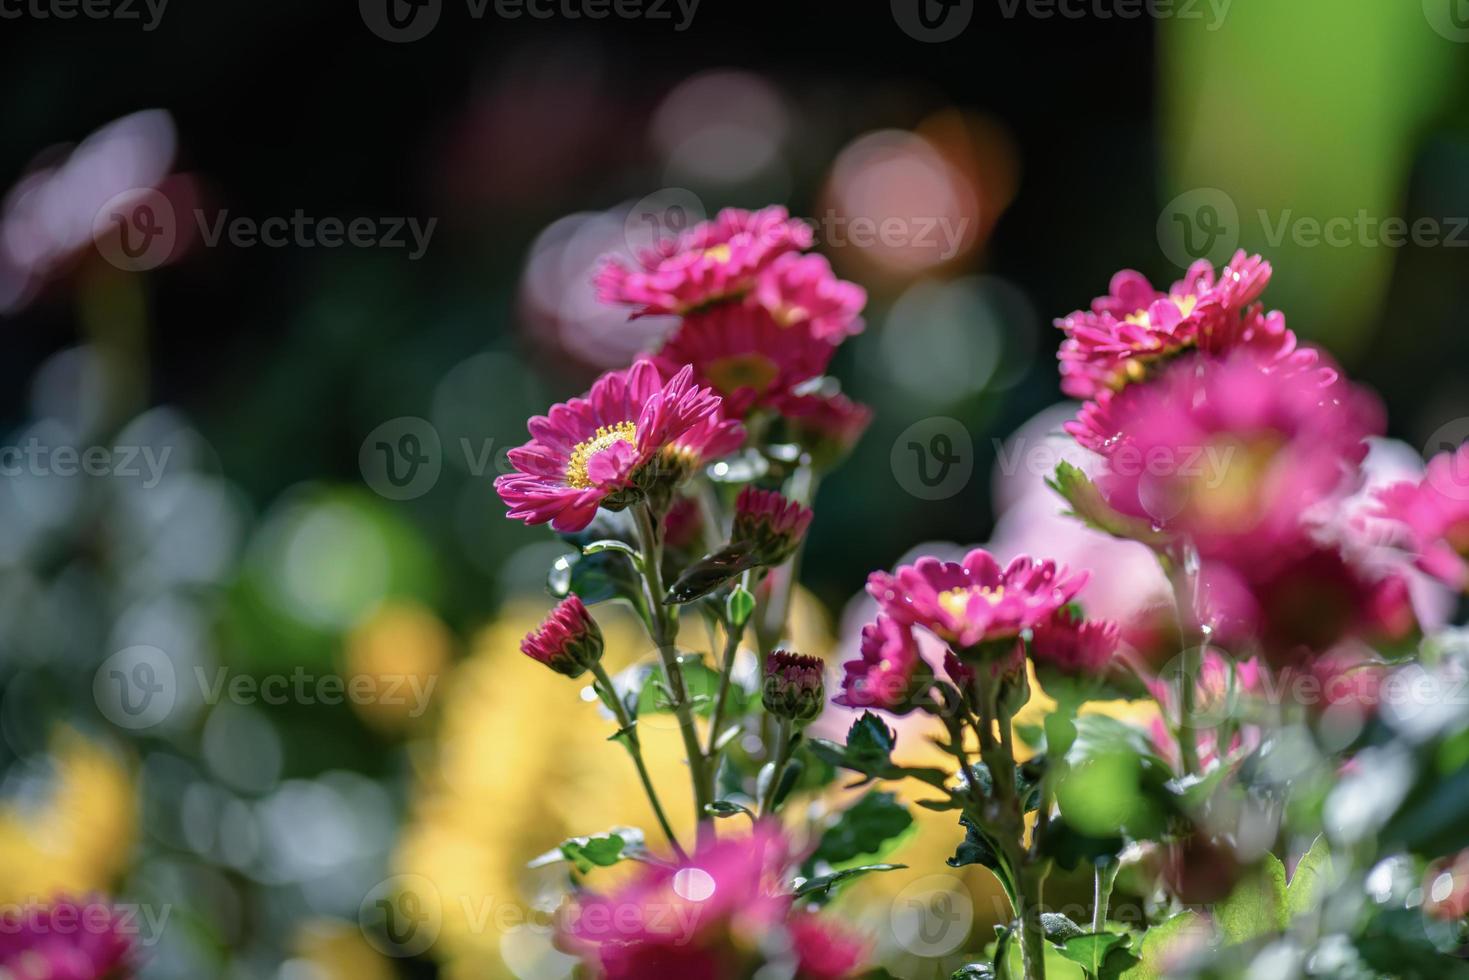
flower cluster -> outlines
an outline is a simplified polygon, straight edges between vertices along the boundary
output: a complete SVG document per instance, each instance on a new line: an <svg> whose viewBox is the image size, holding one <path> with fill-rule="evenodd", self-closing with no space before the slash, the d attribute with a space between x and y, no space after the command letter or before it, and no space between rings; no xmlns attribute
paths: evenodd
<svg viewBox="0 0 1469 980"><path fill-rule="evenodd" d="M514 520L552 526L575 551L559 560L549 581L562 602L521 644L527 657L570 678L590 674L592 691L616 724L615 739L627 750L672 857L646 855L651 869L611 896L585 895L563 940L594 973L611 978L656 976L741 977L763 967L808 980L853 976L867 959L865 945L805 908L792 892L795 866L777 822L781 806L814 760L802 759L804 731L825 709L824 662L787 649L796 557L814 517L810 502L820 477L846 457L872 417L825 374L839 343L860 331L865 291L836 277L826 258L810 253L812 230L778 207L753 212L731 209L638 256L634 264L608 258L595 278L600 299L637 315L673 315L679 320L658 349L597 379L588 392L529 420L530 441L508 453L515 471L497 478L496 488ZM697 830L694 848L679 839L643 758L639 714L652 710L671 713L683 743ZM639 665L614 680L602 663L604 638L588 606L611 599L627 602L643 622L657 666ZM723 653L711 668L679 644L681 610L700 610ZM715 818L743 812L759 819L753 836L720 841ZM748 642L764 664L756 685L736 675ZM693 689L712 675L713 688Z"/></svg>

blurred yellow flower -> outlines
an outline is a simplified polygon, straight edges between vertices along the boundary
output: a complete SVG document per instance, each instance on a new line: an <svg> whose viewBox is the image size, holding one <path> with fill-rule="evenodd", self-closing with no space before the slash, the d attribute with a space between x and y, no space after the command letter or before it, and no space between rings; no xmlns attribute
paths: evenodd
<svg viewBox="0 0 1469 980"><path fill-rule="evenodd" d="M309 975L315 980L391 980L398 975L390 961L372 948L356 923L333 919L311 919L298 927L293 943L296 957L310 966Z"/></svg>
<svg viewBox="0 0 1469 980"><path fill-rule="evenodd" d="M111 752L70 729L63 729L54 737L51 750L54 773L47 791L39 801L7 801L0 809L0 901L13 902L49 897L58 892L82 893L108 890L128 864L137 834L136 791L131 771Z"/></svg>
<svg viewBox="0 0 1469 980"><path fill-rule="evenodd" d="M348 701L367 724L386 733L398 733L420 722L430 699L437 695L443 675L451 663L453 642L450 631L430 609L411 600L394 599L372 608L345 638L345 673L350 691L366 690L365 696L354 696Z"/></svg>

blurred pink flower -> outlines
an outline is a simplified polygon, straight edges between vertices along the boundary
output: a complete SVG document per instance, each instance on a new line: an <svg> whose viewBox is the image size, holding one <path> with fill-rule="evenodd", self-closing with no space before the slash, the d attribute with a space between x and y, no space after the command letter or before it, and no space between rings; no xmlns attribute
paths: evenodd
<svg viewBox="0 0 1469 980"><path fill-rule="evenodd" d="M1414 556L1419 568L1456 589L1469 588L1469 442L1456 451L1439 454L1428 463L1426 475L1421 481L1396 483L1377 492L1380 506L1376 514L1396 523L1403 547Z"/></svg>
<svg viewBox="0 0 1469 980"><path fill-rule="evenodd" d="M510 509L509 517L531 524L550 523L558 531L580 531L591 522L599 506L626 504L621 498L659 455L675 455L678 465L694 464L731 452L744 440L741 424L721 418L722 400L714 392L692 385L692 372L685 367L665 382L652 362L642 359L626 370L605 373L586 396L553 406L547 416L535 416L527 423L533 441L510 451L508 457L518 472L497 477L495 487Z"/></svg>
<svg viewBox="0 0 1469 980"><path fill-rule="evenodd" d="M1155 289L1142 274L1128 269L1113 276L1108 295L1094 300L1089 311L1077 311L1055 322L1067 334L1059 353L1063 390L1072 397L1089 398L1146 377L1154 363L1163 362L1192 347L1221 353L1241 339L1240 319L1246 308L1263 292L1271 276L1271 266L1258 256L1248 256L1241 250L1218 277L1208 261L1197 261L1166 293ZM1281 341L1294 350L1294 337Z"/></svg>
<svg viewBox="0 0 1469 980"><path fill-rule="evenodd" d="M793 862L788 843L777 825L762 821L748 836L707 842L686 861L676 866L648 866L619 890L607 895L587 894L580 900L563 933L565 944L607 980L643 980L650 977L678 977L693 980L731 980L752 975L766 961L782 930L788 930L789 946L798 962L798 977L846 977L863 959L853 939L807 911L791 915L792 898L785 885Z"/></svg>
<svg viewBox="0 0 1469 980"><path fill-rule="evenodd" d="M1062 608L1034 627L1030 650L1036 662L1068 675L1099 677L1105 673L1119 645L1120 639L1118 624L1105 620L1091 620L1078 616L1074 617L1069 610Z"/></svg>
<svg viewBox="0 0 1469 980"><path fill-rule="evenodd" d="M915 564L899 567L895 573L875 572L869 577L867 590L890 617L903 624L922 626L963 649L988 641L1008 639L1033 626L1070 601L1086 582L1087 573L1072 574L1052 561L1037 562L1029 556L1019 556L1002 569L989 552L975 548L960 562L950 562L931 557L920 558Z"/></svg>
<svg viewBox="0 0 1469 980"><path fill-rule="evenodd" d="M1253 354L1239 353L1203 368L1183 360L1146 385L1134 385L1087 405L1067 430L1106 459L1095 480L1110 505L1123 513L1189 536L1203 555L1274 552L1282 542L1299 538L1302 515L1325 499L1345 497L1360 479L1359 465L1367 453L1366 438L1382 431L1382 412L1374 396L1339 379L1324 386L1315 372L1279 373Z"/></svg>
<svg viewBox="0 0 1469 980"><path fill-rule="evenodd" d="M725 396L726 410L732 417L744 418L754 407L780 405L800 383L823 374L835 349L832 344L814 335L807 323L783 328L761 306L745 303L718 305L687 317L655 357L666 374L690 364L698 381Z"/></svg>
<svg viewBox="0 0 1469 980"><path fill-rule="evenodd" d="M872 943L863 935L828 917L805 911L792 915L787 927L797 962L796 980L843 980L856 975L865 967Z"/></svg>
<svg viewBox="0 0 1469 980"><path fill-rule="evenodd" d="M110 904L96 897L78 900L62 896L46 904L36 904L0 913L0 976L46 980L118 980L133 975L128 962L133 942L124 932L121 919Z"/></svg>
<svg viewBox="0 0 1469 980"><path fill-rule="evenodd" d="M859 315L867 300L866 291L858 285L837 279L827 259L823 256L788 253L779 257L759 278L754 293L756 300L768 310L777 323L783 326L808 324L814 336L835 343L860 332L864 327Z"/></svg>
<svg viewBox="0 0 1469 980"><path fill-rule="evenodd" d="M838 393L830 395L791 395L781 400L777 407L786 420L793 438L810 453L817 466L827 468L838 462L848 454L866 430L872 420L872 410Z"/></svg>
<svg viewBox="0 0 1469 980"><path fill-rule="evenodd" d="M595 278L599 298L607 304L634 306L635 315L660 314L686 314L718 302L741 298L755 288L757 276L782 255L811 247L814 233L806 223L790 218L785 207L774 206L753 212L734 208L725 209L712 221L702 222L677 237L639 254L636 269L613 257L606 260Z"/></svg>

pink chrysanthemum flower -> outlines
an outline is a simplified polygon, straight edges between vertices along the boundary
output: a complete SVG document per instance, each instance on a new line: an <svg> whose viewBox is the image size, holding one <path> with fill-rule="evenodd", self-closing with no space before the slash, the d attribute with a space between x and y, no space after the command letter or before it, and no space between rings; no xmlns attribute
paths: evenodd
<svg viewBox="0 0 1469 980"><path fill-rule="evenodd" d="M1240 251L1217 278L1210 262L1198 261L1166 293L1155 289L1142 274L1130 269L1118 273L1112 279L1107 296L1094 299L1090 311L1077 311L1055 322L1067 334L1059 353L1063 390L1072 397L1091 398L1104 391L1118 389L1147 377L1153 365L1196 347L1219 355L1242 340L1241 316L1267 286L1272 271L1268 262ZM1293 335L1288 346L1295 349Z"/></svg>
<svg viewBox="0 0 1469 980"><path fill-rule="evenodd" d="M856 709L876 709L899 715L910 713L931 684L933 672L919 654L918 643L910 627L881 614L861 631L860 658L843 663L845 675L842 682L842 693L834 699L838 705Z"/></svg>
<svg viewBox="0 0 1469 980"><path fill-rule="evenodd" d="M586 528L600 506L622 508L637 499L640 482L679 470L690 472L704 461L732 452L743 442L743 426L722 416L722 399L713 391L693 386L691 370L678 370L665 382L652 362L641 360L627 370L605 373L585 396L554 406L547 416L536 416L527 423L533 441L510 451L508 457L518 472L501 476L494 481L498 493L510 508L509 517L531 524L550 523L557 531L572 532Z"/></svg>
<svg viewBox="0 0 1469 980"><path fill-rule="evenodd" d="M1015 638L1022 631L1038 624L1072 600L1087 580L1088 572L1072 574L1052 561L1037 562L1028 556L1018 557L1003 569L988 552L977 548L957 564L926 556L913 565L900 567L895 573L875 572L868 578L867 591L896 622L922 626L963 650L988 642Z"/></svg>
<svg viewBox="0 0 1469 980"><path fill-rule="evenodd" d="M1119 646L1120 632L1116 623L1073 616L1071 610L1064 607L1034 627L1030 648L1031 654L1036 663L1070 676L1100 676L1104 674Z"/></svg>
<svg viewBox="0 0 1469 980"><path fill-rule="evenodd" d="M859 286L836 278L827 259L819 255L786 254L778 258L759 278L754 293L755 299L770 312L775 322L786 327L807 324L816 337L835 344L862 331L863 325L860 314L867 301L866 291Z"/></svg>
<svg viewBox="0 0 1469 980"><path fill-rule="evenodd" d="M780 326L764 308L747 304L722 305L687 317L655 357L666 374L691 365L696 379L724 397L726 414L741 419L757 406L779 405L799 384L824 373L836 347L814 335L808 325Z"/></svg>
<svg viewBox="0 0 1469 980"><path fill-rule="evenodd" d="M1334 494L1351 488L1367 450L1365 439L1382 431L1381 409L1373 397L1341 380L1325 385L1317 372L1281 372L1252 354L1238 352L1228 359L1204 364L1180 361L1151 382L1101 396L1065 428L1084 446L1106 457L1096 482L1110 506L1125 514L1192 537L1204 554L1248 544L1267 551L1298 536L1302 513Z"/></svg>
<svg viewBox="0 0 1469 980"><path fill-rule="evenodd" d="M1277 542L1275 554L1254 551L1231 560L1204 561L1199 575L1200 621L1210 626L1216 638L1237 651L1254 647L1276 668L1298 667L1354 637L1369 642L1401 642L1418 628L1405 581L1398 574L1380 574L1350 559L1341 549L1303 539L1299 543Z"/></svg>
<svg viewBox="0 0 1469 980"><path fill-rule="evenodd" d="M737 496L731 537L732 541L754 548L759 556L761 564L772 565L781 563L794 552L814 517L811 509L788 499L776 491L764 490L749 484Z"/></svg>
<svg viewBox="0 0 1469 980"><path fill-rule="evenodd" d="M1469 588L1469 442L1456 451L1439 454L1429 462L1424 479L1417 483L1406 482L1395 484L1380 491L1378 515L1398 522L1402 530L1402 545L1416 556L1417 565L1427 573L1457 589Z"/></svg>
<svg viewBox="0 0 1469 980"><path fill-rule="evenodd" d="M808 911L794 913L786 924L796 961L796 980L844 980L859 975L866 965L872 945L864 935L848 928L833 919Z"/></svg>
<svg viewBox="0 0 1469 980"><path fill-rule="evenodd" d="M59 897L51 902L0 912L0 976L44 980L121 980L134 974L129 963L133 940L124 932L122 921L111 905L96 897L79 901L66 897Z"/></svg>
<svg viewBox="0 0 1469 980"><path fill-rule="evenodd" d="M575 678L600 661L603 650L603 637L600 629L578 596L571 594L561 601L538 628L526 635L521 645L523 653L559 673Z"/></svg>
<svg viewBox="0 0 1469 980"><path fill-rule="evenodd" d="M679 236L639 255L636 269L617 259L608 259L594 279L599 298L608 304L634 306L636 315L659 314L685 315L713 304L745 297L755 286L757 277L782 255L809 248L814 241L811 227L790 217L785 207L774 206L753 212L734 208L722 210L714 220L703 222Z"/></svg>
<svg viewBox="0 0 1469 980"><path fill-rule="evenodd" d="M847 456L870 425L873 415L871 409L840 394L828 395L793 395L781 400L778 409L785 419L792 438L810 453L814 463L821 468L829 468Z"/></svg>
<svg viewBox="0 0 1469 980"><path fill-rule="evenodd" d="M707 980L750 975L761 965L760 942L783 925L792 901L783 888L790 857L787 840L772 823L760 823L749 836L708 842L679 866L645 865L634 879L610 895L584 895L575 914L566 919L564 939L600 977L610 980L643 980L650 977L684 977Z"/></svg>

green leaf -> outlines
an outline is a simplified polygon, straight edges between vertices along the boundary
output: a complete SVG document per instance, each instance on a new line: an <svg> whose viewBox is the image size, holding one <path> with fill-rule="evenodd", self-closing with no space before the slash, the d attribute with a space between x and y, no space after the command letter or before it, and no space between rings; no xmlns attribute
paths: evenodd
<svg viewBox="0 0 1469 980"><path fill-rule="evenodd" d="M1058 945L1062 945L1070 939L1084 935L1085 931L1066 915L1059 913L1042 913L1040 918L1043 931L1047 940Z"/></svg>
<svg viewBox="0 0 1469 980"><path fill-rule="evenodd" d="M706 811L718 818L726 818L742 814L755 821L755 815L748 807L725 800L719 800L706 805Z"/></svg>
<svg viewBox="0 0 1469 980"><path fill-rule="evenodd" d="M1192 911L1185 911L1151 928L1145 933L1140 948L1140 961L1124 973L1125 980L1164 980L1169 975L1168 968L1175 954L1174 948L1181 940L1186 942L1190 936L1208 928L1207 920Z"/></svg>
<svg viewBox="0 0 1469 980"><path fill-rule="evenodd" d="M825 900L835 887L850 880L870 873L904 869L906 865L884 863L858 866L807 879L798 879L794 892L794 898L812 901Z"/></svg>
<svg viewBox="0 0 1469 980"><path fill-rule="evenodd" d="M1067 959L1080 965L1092 975L1102 980L1113 980L1140 962L1139 957L1131 952L1132 936L1107 932L1075 935L1058 944L1058 953Z"/></svg>
<svg viewBox="0 0 1469 980"><path fill-rule="evenodd" d="M726 601L726 617L731 627L737 630L743 627L748 621L756 605L756 601L754 595L742 585L737 585L731 592Z"/></svg>
<svg viewBox="0 0 1469 980"><path fill-rule="evenodd" d="M538 868L565 861L573 863L579 873L586 874L596 867L609 867L631 856L643 848L643 832L635 828L618 827L602 835L574 837L562 842L558 847L539 856L530 862L529 867Z"/></svg>
<svg viewBox="0 0 1469 980"><path fill-rule="evenodd" d="M582 555L588 557L610 551L620 553L628 557L638 569L642 567L642 554L629 543L615 539L602 539L586 545L582 548Z"/></svg>
<svg viewBox="0 0 1469 980"><path fill-rule="evenodd" d="M1286 910L1289 917L1294 917L1314 910L1320 903L1324 894L1331 889L1333 882L1333 862L1325 837L1321 835L1317 837L1307 852L1297 863L1286 890Z"/></svg>
<svg viewBox="0 0 1469 980"><path fill-rule="evenodd" d="M717 694L721 676L695 656L681 656L680 664L687 694L696 714L706 718L711 712ZM640 717L645 715L668 713L673 710L662 685L661 672L651 672L639 695L636 714ZM730 698L737 702L742 693L737 686L731 685Z"/></svg>
<svg viewBox="0 0 1469 980"><path fill-rule="evenodd" d="M959 822L965 829L965 836L958 846L954 855L946 860L948 866L958 868L970 865L979 865L995 871L1000 867L1000 860L991 838L966 816L961 816Z"/></svg>
<svg viewBox="0 0 1469 980"><path fill-rule="evenodd" d="M949 980L994 980L995 974L992 964L988 963L972 963L959 968L951 974Z"/></svg>
<svg viewBox="0 0 1469 980"><path fill-rule="evenodd" d="M915 778L947 793L949 775L940 769L897 766L891 760L891 753L897 736L873 713L865 712L850 726L845 747L823 739L811 739L808 743L810 753L823 762L860 773L866 777L858 785L874 779L898 780L905 778Z"/></svg>
<svg viewBox="0 0 1469 980"><path fill-rule="evenodd" d="M1226 940L1232 944L1244 943L1257 938L1283 931L1288 924L1285 868L1278 858L1268 852L1261 864L1238 883L1229 897L1215 907L1215 920Z"/></svg>
<svg viewBox="0 0 1469 980"><path fill-rule="evenodd" d="M873 791L866 794L853 806L841 813L835 822L824 831L812 856L814 861L823 861L831 865L840 865L865 855L873 855L881 853L886 843L904 833L913 823L913 817L893 793Z"/></svg>
<svg viewBox="0 0 1469 980"><path fill-rule="evenodd" d="M1078 519L1091 528L1121 539L1136 541L1152 546L1159 546L1169 542L1169 536L1154 530L1149 523L1117 512L1105 500L1099 490L1083 470L1063 460L1058 465L1054 475L1045 482L1070 505L1069 515Z"/></svg>
<svg viewBox="0 0 1469 980"><path fill-rule="evenodd" d="M747 570L759 566L758 557L752 549L742 546L730 545L716 553L709 555L690 564L668 590L667 601L676 604L688 603L711 593L738 577Z"/></svg>

